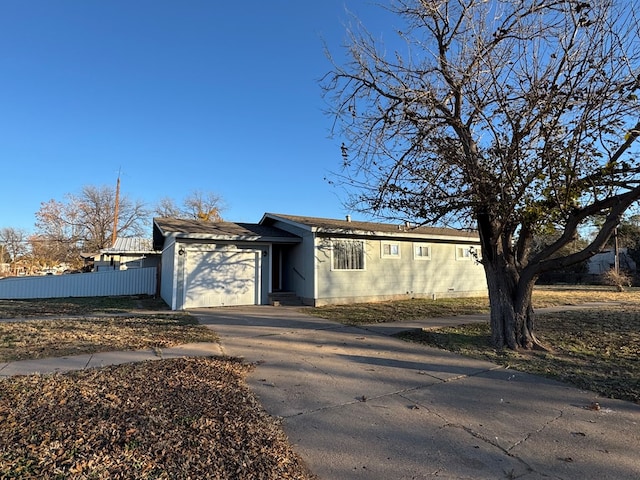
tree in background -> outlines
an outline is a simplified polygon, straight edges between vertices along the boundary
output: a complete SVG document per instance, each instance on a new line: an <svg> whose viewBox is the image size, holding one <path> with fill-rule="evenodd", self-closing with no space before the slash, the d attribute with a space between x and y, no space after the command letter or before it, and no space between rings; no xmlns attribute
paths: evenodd
<svg viewBox="0 0 640 480"><path fill-rule="evenodd" d="M381 216L424 223L478 227L490 300L492 341L496 347L531 348L541 345L535 337L531 295L540 274L585 261L604 247L626 210L640 198L640 165L629 150L640 133L640 78L640 38L634 2L607 0L397 0L388 8L398 16L400 47L388 48L362 28L349 32L348 59L342 66L336 62L321 84L344 143L342 149L344 169L336 178L352 190L351 207ZM606 218L594 238L577 251L561 251L596 214ZM531 249L534 236L550 228L559 231L559 237L536 253Z"/></svg>
<svg viewBox="0 0 640 480"><path fill-rule="evenodd" d="M55 245L65 245L73 257L78 258L80 252L94 252L111 246L115 212L116 196L116 189L106 186L98 187L89 185L82 188L80 194L66 194L64 202L53 199L42 203L40 209L36 214L36 225L38 238L49 243L52 251ZM139 236L145 230L148 212L143 203L139 201L133 201L124 195L120 195L119 199L117 236ZM68 261L62 257L59 261Z"/></svg>
<svg viewBox="0 0 640 480"><path fill-rule="evenodd" d="M203 192L196 189L184 199L181 206L178 206L174 199L168 197L162 198L156 207L155 212L156 216L160 217L186 219L196 220L208 222L218 222L223 220L221 214L225 207L222 197L212 192Z"/></svg>
<svg viewBox="0 0 640 480"><path fill-rule="evenodd" d="M19 263L28 251L26 240L27 236L26 232L22 229L10 227L0 228L0 245L2 245L2 250L3 260L7 260L10 265L10 270L13 275L18 274Z"/></svg>
<svg viewBox="0 0 640 480"><path fill-rule="evenodd" d="M47 268L59 267L61 264L65 264L67 269L72 270L79 270L84 264L76 249L70 248L66 242L37 235L32 235L28 237L29 251L28 257L35 268L40 271Z"/></svg>

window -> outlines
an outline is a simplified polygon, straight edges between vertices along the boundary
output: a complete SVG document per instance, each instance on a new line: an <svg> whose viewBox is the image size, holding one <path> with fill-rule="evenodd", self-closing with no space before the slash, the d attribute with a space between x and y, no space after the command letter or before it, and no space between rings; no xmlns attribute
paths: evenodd
<svg viewBox="0 0 640 480"><path fill-rule="evenodd" d="M364 241L344 240L332 241L332 270L364 270Z"/></svg>
<svg viewBox="0 0 640 480"><path fill-rule="evenodd" d="M381 247L381 256L384 258L400 258L400 245L397 243L382 242Z"/></svg>
<svg viewBox="0 0 640 480"><path fill-rule="evenodd" d="M467 246L458 246L460 245L456 246L456 260L471 260L472 258L472 253L473 247Z"/></svg>
<svg viewBox="0 0 640 480"><path fill-rule="evenodd" d="M431 260L431 246L428 244L414 244L414 259L421 260Z"/></svg>

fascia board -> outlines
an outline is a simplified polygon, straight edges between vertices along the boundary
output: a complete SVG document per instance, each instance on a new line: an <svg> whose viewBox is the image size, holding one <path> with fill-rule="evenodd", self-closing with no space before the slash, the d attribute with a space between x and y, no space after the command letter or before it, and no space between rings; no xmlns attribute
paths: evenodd
<svg viewBox="0 0 640 480"><path fill-rule="evenodd" d="M301 238L289 237L273 237L253 235L249 236L235 235L221 235L199 234L177 233L173 236L178 240L190 240L213 241L239 241L248 242L283 243L297 243L301 242Z"/></svg>
<svg viewBox="0 0 640 480"><path fill-rule="evenodd" d="M321 233L325 236L334 235L344 237L354 236L355 237L367 237L390 238L405 239L410 240L451 242L466 243L480 243L480 236L472 235L466 236L446 235L430 234L426 233L394 232L386 232L358 230L354 230L346 231L342 229L318 229L316 233Z"/></svg>

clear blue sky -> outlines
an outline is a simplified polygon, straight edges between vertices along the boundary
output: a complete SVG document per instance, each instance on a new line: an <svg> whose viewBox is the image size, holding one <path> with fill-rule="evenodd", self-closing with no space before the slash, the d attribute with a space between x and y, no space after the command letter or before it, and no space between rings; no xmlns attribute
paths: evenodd
<svg viewBox="0 0 640 480"><path fill-rule="evenodd" d="M340 192L325 182L324 176L340 167L340 138L328 138L332 120L323 113L324 103L317 80L331 68L323 50L323 41L338 55L345 40L346 8L360 17L373 33L389 24L389 13L365 0L262 0L234 1L212 0L1 0L0 5L0 160L2 167L0 193L0 227L24 228L31 233L40 204L51 199L63 200L66 193L78 193L84 185L115 185L120 169L123 194L152 204L166 195L179 201L194 189L221 195L229 206L223 215L229 221L257 222L265 211L271 212L342 218L346 213Z"/></svg>

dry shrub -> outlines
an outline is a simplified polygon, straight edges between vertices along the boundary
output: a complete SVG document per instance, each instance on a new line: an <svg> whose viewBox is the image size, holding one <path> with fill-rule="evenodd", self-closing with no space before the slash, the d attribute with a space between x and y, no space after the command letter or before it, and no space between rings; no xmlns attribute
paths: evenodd
<svg viewBox="0 0 640 480"><path fill-rule="evenodd" d="M616 287L618 291L623 291L625 287L630 287L632 284L632 277L628 273L621 271L616 271L615 269L611 269L606 272L602 274L602 280L605 284L610 285Z"/></svg>

